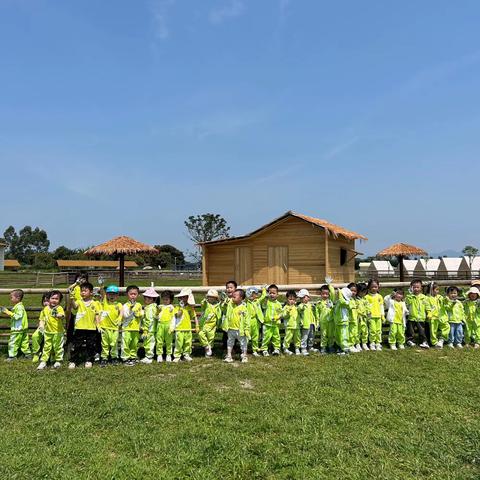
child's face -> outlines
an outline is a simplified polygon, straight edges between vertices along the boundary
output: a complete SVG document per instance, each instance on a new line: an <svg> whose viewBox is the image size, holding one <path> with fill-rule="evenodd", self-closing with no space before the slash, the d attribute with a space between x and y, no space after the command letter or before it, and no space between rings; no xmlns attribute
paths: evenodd
<svg viewBox="0 0 480 480"><path fill-rule="evenodd" d="M114 293L108 293L106 294L107 298L107 301L111 303L118 301L118 294Z"/></svg>
<svg viewBox="0 0 480 480"><path fill-rule="evenodd" d="M50 305L49 299L47 298L45 298L42 303L44 305L42 306L46 306Z"/></svg>
<svg viewBox="0 0 480 480"><path fill-rule="evenodd" d="M308 303L310 301L310 297L307 295L303 297L301 301L303 301L301 302L305 304Z"/></svg>
<svg viewBox="0 0 480 480"><path fill-rule="evenodd" d="M132 303L136 302L137 299L139 294L138 290L134 289L133 289L128 292L127 296L130 302Z"/></svg>
<svg viewBox="0 0 480 480"><path fill-rule="evenodd" d="M165 296L161 298L163 306L164 305L170 305L171 303L170 297L166 296Z"/></svg>
<svg viewBox="0 0 480 480"><path fill-rule="evenodd" d="M357 288L354 286L353 285L350 289L351 293L352 291L352 296L355 297L356 297L357 292Z"/></svg>
<svg viewBox="0 0 480 480"><path fill-rule="evenodd" d="M478 294L474 293L471 293L469 295L468 294L469 300L474 301L478 300Z"/></svg>
<svg viewBox="0 0 480 480"><path fill-rule="evenodd" d="M21 301L20 297L16 295L13 293L11 293L10 296L11 303L15 305Z"/></svg>
<svg viewBox="0 0 480 480"><path fill-rule="evenodd" d="M82 299L85 300L89 300L92 296L92 292L90 289L86 288L81 288L80 294Z"/></svg>
<svg viewBox="0 0 480 480"><path fill-rule="evenodd" d="M436 287L434 287L432 291L432 296L436 296L440 294L439 293L440 291L438 286Z"/></svg>
<svg viewBox="0 0 480 480"><path fill-rule="evenodd" d="M448 298L451 300L456 300L458 296L458 291L456 290L454 290L448 293Z"/></svg>
<svg viewBox="0 0 480 480"><path fill-rule="evenodd" d="M233 292L234 292L236 288L234 284L230 283L226 284L226 293L229 298L232 298Z"/></svg>
<svg viewBox="0 0 480 480"><path fill-rule="evenodd" d="M394 295L394 300L398 302L404 301L403 300L403 293L401 292L395 292Z"/></svg>
<svg viewBox="0 0 480 480"><path fill-rule="evenodd" d="M208 303L213 304L217 303L217 299L218 300L216 297L208 296L207 295L207 299Z"/></svg>
<svg viewBox="0 0 480 480"><path fill-rule="evenodd" d="M237 291L234 291L232 296L232 300L234 304L239 305L242 303L243 299L241 293Z"/></svg>
<svg viewBox="0 0 480 480"><path fill-rule="evenodd" d="M287 301L288 305L295 305L296 301L296 296L291 295L287 297Z"/></svg>
<svg viewBox="0 0 480 480"><path fill-rule="evenodd" d="M274 288L271 288L268 292L269 298L272 300L276 300L278 296L278 290Z"/></svg>
<svg viewBox="0 0 480 480"><path fill-rule="evenodd" d="M374 294L378 293L379 287L379 285L375 282L373 282L370 287L370 293Z"/></svg>
<svg viewBox="0 0 480 480"><path fill-rule="evenodd" d="M49 306L53 308L57 306L60 302L60 298L59 295L55 294L55 295L50 296L49 301Z"/></svg>
<svg viewBox="0 0 480 480"><path fill-rule="evenodd" d="M366 295L367 292L364 290L357 292L357 297L362 298Z"/></svg>
<svg viewBox="0 0 480 480"><path fill-rule="evenodd" d="M321 290L320 294L321 300L328 300L329 296L329 291L327 290Z"/></svg>
<svg viewBox="0 0 480 480"><path fill-rule="evenodd" d="M415 282L411 287L414 295L419 295L422 291L422 284L419 282Z"/></svg>
<svg viewBox="0 0 480 480"><path fill-rule="evenodd" d="M154 303L154 298L146 296L144 296L144 301L145 305L150 305L150 304Z"/></svg>
<svg viewBox="0 0 480 480"><path fill-rule="evenodd" d="M259 297L258 293L254 292L252 292L250 296L250 300L254 301L255 300Z"/></svg>
<svg viewBox="0 0 480 480"><path fill-rule="evenodd" d="M188 300L188 296L182 296L184 297L179 297L178 299L179 303L182 303L183 305L187 305Z"/></svg>

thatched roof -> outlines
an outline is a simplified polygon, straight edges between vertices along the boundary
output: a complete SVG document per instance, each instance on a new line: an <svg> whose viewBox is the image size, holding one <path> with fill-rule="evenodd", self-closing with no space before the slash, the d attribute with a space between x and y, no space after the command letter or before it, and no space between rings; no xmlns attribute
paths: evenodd
<svg viewBox="0 0 480 480"><path fill-rule="evenodd" d="M140 253L158 253L157 250L149 245L139 242L127 236L120 236L106 242L90 249L84 253L88 255L116 255L120 254L129 255Z"/></svg>
<svg viewBox="0 0 480 480"><path fill-rule="evenodd" d="M59 268L114 268L118 268L119 262L111 259L111 261L107 260L57 260L57 264ZM130 267L133 268L139 267L137 263L133 261L125 261L125 267L128 268Z"/></svg>
<svg viewBox="0 0 480 480"><path fill-rule="evenodd" d="M215 240L204 242L200 242L199 245L206 245L220 243L224 243L248 238L256 235L278 223L282 222L290 217L295 217L305 221L313 225L323 228L327 234L331 235L335 238L340 236L345 238L348 240L354 240L356 239L367 240L367 237L355 232L351 231L322 219L312 217L300 214L292 211L288 211L283 215L273 220L267 224L246 235Z"/></svg>
<svg viewBox="0 0 480 480"><path fill-rule="evenodd" d="M377 253L377 256L381 257L400 256L423 256L428 255L426 251L418 247L411 245L403 243L397 243Z"/></svg>

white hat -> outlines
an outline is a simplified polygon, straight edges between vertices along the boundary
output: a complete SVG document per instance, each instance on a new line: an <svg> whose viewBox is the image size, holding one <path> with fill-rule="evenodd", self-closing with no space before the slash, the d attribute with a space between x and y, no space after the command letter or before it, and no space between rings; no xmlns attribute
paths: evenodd
<svg viewBox="0 0 480 480"><path fill-rule="evenodd" d="M309 291L306 289L302 289L297 293L297 297L300 298L304 298L306 296L310 296Z"/></svg>
<svg viewBox="0 0 480 480"><path fill-rule="evenodd" d="M218 291L215 289L209 289L206 295L208 297L210 297L217 298L218 300L219 296Z"/></svg>
<svg viewBox="0 0 480 480"><path fill-rule="evenodd" d="M157 293L153 287L149 287L143 294L144 297L157 298L159 297L159 294Z"/></svg>
<svg viewBox="0 0 480 480"><path fill-rule="evenodd" d="M477 295L480 296L480 290L476 287L472 287L467 291L467 295L471 294L472 293Z"/></svg>
<svg viewBox="0 0 480 480"><path fill-rule="evenodd" d="M259 293L259 289L257 287L253 286L246 289L246 296L249 300L253 294L257 294Z"/></svg>
<svg viewBox="0 0 480 480"><path fill-rule="evenodd" d="M193 296L191 288L183 287L185 288L182 288L179 294L178 294L174 296L178 298L181 297L188 297L187 303L190 305L195 305L195 303L194 296Z"/></svg>

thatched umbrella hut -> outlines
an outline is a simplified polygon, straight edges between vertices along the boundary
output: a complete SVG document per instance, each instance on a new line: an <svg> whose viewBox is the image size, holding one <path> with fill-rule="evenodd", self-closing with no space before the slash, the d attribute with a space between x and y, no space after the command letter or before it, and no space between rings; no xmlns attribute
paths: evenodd
<svg viewBox="0 0 480 480"><path fill-rule="evenodd" d="M397 257L399 263L400 281L403 282L405 277L404 270L403 260L410 256L426 256L427 252L421 248L411 245L403 243L397 243L377 253L377 257Z"/></svg>
<svg viewBox="0 0 480 480"><path fill-rule="evenodd" d="M86 255L105 255L118 257L119 263L119 286L123 288L125 281L125 255L133 255L141 253L158 253L158 251L153 247L135 240L126 236L120 236L101 244L90 249L85 252Z"/></svg>

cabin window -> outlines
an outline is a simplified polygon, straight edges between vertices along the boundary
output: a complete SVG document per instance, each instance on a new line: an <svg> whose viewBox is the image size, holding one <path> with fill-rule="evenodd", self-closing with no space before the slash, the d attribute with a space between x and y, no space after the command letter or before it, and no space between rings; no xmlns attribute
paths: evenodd
<svg viewBox="0 0 480 480"><path fill-rule="evenodd" d="M342 266L346 265L347 261L347 250L343 248L341 248L340 251L340 266Z"/></svg>

